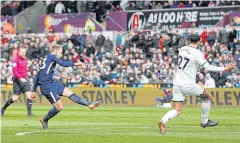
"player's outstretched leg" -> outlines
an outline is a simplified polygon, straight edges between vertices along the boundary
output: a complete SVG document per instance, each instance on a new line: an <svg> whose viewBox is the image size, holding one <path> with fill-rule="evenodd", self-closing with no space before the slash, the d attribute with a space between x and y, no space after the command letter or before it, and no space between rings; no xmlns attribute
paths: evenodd
<svg viewBox="0 0 240 143"><path fill-rule="evenodd" d="M81 105L88 106L88 108L92 110L100 105L101 102L100 101L94 102L89 102L81 98L71 91L69 88L65 87L63 94L65 96L69 97L69 99L76 103Z"/></svg>
<svg viewBox="0 0 240 143"><path fill-rule="evenodd" d="M215 121L213 121L209 120L209 116L211 101L211 96L208 92L207 93L205 89L204 92L200 97L201 99L202 97L201 110L201 124L200 122L201 127L205 128L206 127L217 126L219 122Z"/></svg>
<svg viewBox="0 0 240 143"><path fill-rule="evenodd" d="M69 98L69 99L78 104L85 105L83 106L88 106L88 108L92 110L100 105L100 101L89 103L91 102L88 102L85 100L81 98L74 93L70 95Z"/></svg>
<svg viewBox="0 0 240 143"><path fill-rule="evenodd" d="M54 107L51 109L49 111L45 116L40 119L41 124L42 122L43 129L48 129L48 123L49 119L53 118L54 116L58 114L62 109L63 111L63 105L60 99L59 101L58 101L55 103L53 103Z"/></svg>
<svg viewBox="0 0 240 143"><path fill-rule="evenodd" d="M26 103L28 115L26 116L30 117L34 117L34 115L32 113L32 97L30 96L32 96L31 92L26 92L27 99L27 103Z"/></svg>
<svg viewBox="0 0 240 143"><path fill-rule="evenodd" d="M163 134L167 133L167 130L165 124L170 120L176 117L181 114L181 112L183 104L182 102L175 102L175 109L167 112L159 122L158 124L160 132Z"/></svg>
<svg viewBox="0 0 240 143"><path fill-rule="evenodd" d="M1 109L1 116L4 116L4 113L8 106L9 106L17 100L18 100L18 95L13 95L12 98L9 99Z"/></svg>

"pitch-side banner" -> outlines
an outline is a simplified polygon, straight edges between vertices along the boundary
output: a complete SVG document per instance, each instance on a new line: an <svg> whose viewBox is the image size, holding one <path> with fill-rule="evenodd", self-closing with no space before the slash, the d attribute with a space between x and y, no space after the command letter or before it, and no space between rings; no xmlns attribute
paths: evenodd
<svg viewBox="0 0 240 143"><path fill-rule="evenodd" d="M128 11L127 18L127 22L128 30L135 29L135 28L142 29L146 29L147 24L158 25L156 24L161 24L161 26L164 26L170 28L180 28L182 23L183 23L185 18L187 21L192 23L195 22L201 27L211 27L215 25L219 20L221 20L226 12L238 11L239 10L239 6L229 6L229 7L199 8L194 8L180 9L182 10L176 9L167 9L160 10L132 11Z"/></svg>
<svg viewBox="0 0 240 143"><path fill-rule="evenodd" d="M101 101L103 105L112 105L110 106L118 105L122 106L120 105L127 106L125 105L136 106L155 106L155 97L159 97L163 95L163 93L157 88L138 88L140 89L134 88L71 88L75 93L84 99L90 102L99 100ZM2 88L1 91L1 102L2 104L6 102L12 95L12 88ZM50 104L42 94L38 91L37 94L36 98L33 103L38 104L47 105L45 104ZM65 105L76 105L76 104L72 102L72 101L65 97L62 97L62 100ZM26 103L26 97L22 95L21 95L16 103Z"/></svg>
<svg viewBox="0 0 240 143"><path fill-rule="evenodd" d="M71 32L79 31L80 33L83 31L87 31L87 29L91 29L93 33L93 31L102 31L102 28L96 24L95 23L95 22L90 19L89 16L92 16L91 13L76 13L72 14L57 14L45 15L41 15L39 18L39 31L40 33L44 33L45 28L48 28L53 27L55 31L56 32L73 33Z"/></svg>
<svg viewBox="0 0 240 143"><path fill-rule="evenodd" d="M6 17L2 16L4 17L0 17L1 21L1 26L5 25L3 24L6 23L8 21L10 21L14 26L14 17L12 16L4 16Z"/></svg>
<svg viewBox="0 0 240 143"><path fill-rule="evenodd" d="M84 99L90 102L98 100L102 101L102 105L121 106L156 106L155 98L163 96L163 92L157 88L91 88L71 88L75 93ZM214 89L207 89L213 97L211 102L212 106L223 107L240 107L240 89L234 88L216 88ZM188 96L184 102L186 106L201 106L201 99L195 96ZM4 104L12 95L12 88L1 88L1 103ZM47 105L51 105L42 94L38 90L36 98L34 101L34 104ZM62 101L63 101L65 105L77 105L66 97L62 97ZM20 103L21 104L26 103L26 96L21 95L19 99L16 103Z"/></svg>

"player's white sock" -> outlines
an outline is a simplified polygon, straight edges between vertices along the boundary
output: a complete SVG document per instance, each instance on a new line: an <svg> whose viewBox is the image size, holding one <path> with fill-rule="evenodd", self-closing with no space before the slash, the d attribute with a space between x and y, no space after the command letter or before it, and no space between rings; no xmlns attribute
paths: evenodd
<svg viewBox="0 0 240 143"><path fill-rule="evenodd" d="M178 111L176 110L172 110L170 111L169 111L163 116L162 121L164 124L170 120L178 116Z"/></svg>
<svg viewBox="0 0 240 143"><path fill-rule="evenodd" d="M202 124L206 124L208 121L209 114L210 110L210 106L211 102L210 100L202 100L201 109L201 122Z"/></svg>

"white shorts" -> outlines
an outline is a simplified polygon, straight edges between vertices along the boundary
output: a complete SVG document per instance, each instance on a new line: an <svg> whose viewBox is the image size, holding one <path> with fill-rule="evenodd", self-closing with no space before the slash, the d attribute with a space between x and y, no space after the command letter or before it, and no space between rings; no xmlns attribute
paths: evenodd
<svg viewBox="0 0 240 143"><path fill-rule="evenodd" d="M193 84L192 86L176 86L178 85L173 86L173 96L172 101L178 102L177 101L181 102L184 101L187 95L190 96L200 96L202 93L203 95L204 89L205 88L197 84Z"/></svg>

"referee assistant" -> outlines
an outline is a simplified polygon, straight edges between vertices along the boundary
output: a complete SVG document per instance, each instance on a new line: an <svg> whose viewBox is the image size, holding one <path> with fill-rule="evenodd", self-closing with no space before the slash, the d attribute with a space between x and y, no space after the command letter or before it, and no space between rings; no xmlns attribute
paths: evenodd
<svg viewBox="0 0 240 143"><path fill-rule="evenodd" d="M26 105L27 105L28 116L30 117L34 116L32 113L32 101L33 97L31 91L31 86L29 82L28 82L26 78L27 78L28 67L27 66L27 60L25 56L26 54L26 49L24 48L20 48L19 55L15 59L14 58L12 63L13 67L12 69L13 75L13 94L12 98L9 99L2 108L1 111L1 116L3 116L5 111L7 107L13 103L18 99L21 92L27 96L27 101Z"/></svg>

